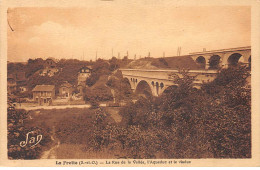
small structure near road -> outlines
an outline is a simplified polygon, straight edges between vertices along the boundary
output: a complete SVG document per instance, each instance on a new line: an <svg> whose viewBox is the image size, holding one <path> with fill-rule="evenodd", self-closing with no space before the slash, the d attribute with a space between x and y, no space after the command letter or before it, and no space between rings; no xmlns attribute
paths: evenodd
<svg viewBox="0 0 260 170"><path fill-rule="evenodd" d="M52 101L55 97L55 86L53 85L38 85L32 90L33 94L33 97L34 101L38 103L40 105L51 105L52 103Z"/></svg>
<svg viewBox="0 0 260 170"><path fill-rule="evenodd" d="M62 84L61 85L59 89L59 96L63 98L70 98L72 96L73 86L69 83L67 81Z"/></svg>

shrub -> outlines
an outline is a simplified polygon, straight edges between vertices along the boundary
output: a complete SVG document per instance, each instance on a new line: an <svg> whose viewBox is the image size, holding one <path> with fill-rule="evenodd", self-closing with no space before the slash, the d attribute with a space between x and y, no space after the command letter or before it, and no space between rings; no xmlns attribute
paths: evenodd
<svg viewBox="0 0 260 170"><path fill-rule="evenodd" d="M27 120L28 113L24 110L22 110L8 109L8 158L11 159L38 159L41 155L42 151L42 147L45 146L50 143L50 137L49 133L45 130L41 128L37 127L26 127L24 122ZM31 146L33 145L28 142L24 147L21 147L20 142L26 140L26 136L28 132L33 132L29 135L37 136L35 135L43 135L42 140L38 144L33 147Z"/></svg>

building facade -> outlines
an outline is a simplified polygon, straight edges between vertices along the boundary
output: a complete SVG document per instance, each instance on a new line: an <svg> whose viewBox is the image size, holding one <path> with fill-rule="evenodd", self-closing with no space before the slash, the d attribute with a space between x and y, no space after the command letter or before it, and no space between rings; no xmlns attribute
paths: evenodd
<svg viewBox="0 0 260 170"><path fill-rule="evenodd" d="M89 67L85 66L86 67L82 67L79 71L78 76L78 85L82 83L83 81L85 83L87 78L91 75L92 69L93 68Z"/></svg>
<svg viewBox="0 0 260 170"><path fill-rule="evenodd" d="M63 85L62 83L59 89L59 96L65 98L70 98L72 95L73 90L73 86L69 83L68 82L64 82Z"/></svg>
<svg viewBox="0 0 260 170"><path fill-rule="evenodd" d="M78 77L77 89L78 89L81 95L83 92L83 90L86 86L86 82L87 78L91 75L92 71L92 68L90 66L86 66L84 67L83 67L79 70Z"/></svg>
<svg viewBox="0 0 260 170"><path fill-rule="evenodd" d="M55 86L53 85L38 85L32 90L33 94L33 97L34 101L40 105L51 105L53 100L55 97Z"/></svg>

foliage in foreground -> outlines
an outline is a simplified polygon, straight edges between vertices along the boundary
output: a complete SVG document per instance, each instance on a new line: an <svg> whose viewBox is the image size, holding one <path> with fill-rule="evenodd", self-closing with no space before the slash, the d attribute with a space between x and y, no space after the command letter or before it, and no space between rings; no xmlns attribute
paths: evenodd
<svg viewBox="0 0 260 170"><path fill-rule="evenodd" d="M93 142L92 149L101 150L105 148L109 148L114 151L118 150L122 151L120 156L132 158L251 158L251 95L250 91L246 86L246 81L249 76L248 70L245 67L231 68L223 70L213 82L206 84L199 90L193 88L192 78L184 73L182 78L177 78L174 82L178 84L178 87L157 99L151 98L142 98L134 104L134 102L120 111L123 119L120 125L102 124L106 114L102 113L98 113L94 124L96 128L92 136Z"/></svg>
<svg viewBox="0 0 260 170"><path fill-rule="evenodd" d="M87 149L104 152L104 150L109 150L122 158L251 158L251 91L247 87L247 80L250 76L248 70L244 67L223 69L214 81L206 84L199 90L193 88L193 78L184 73L182 78L177 78L175 83L179 86L174 88L167 93L158 98L148 97L146 98L142 97L135 103L131 103L127 106L122 108L120 112L123 118L121 123L117 124L111 120L110 115L100 108L92 110L87 114L76 114L69 119L66 117L57 123L56 134L60 141L69 144L80 144L85 145ZM15 145L19 141L24 139L21 134L17 135L16 133L24 133L23 124L22 120L26 120L25 112L16 112L10 111L8 114L8 128L14 128L9 130L8 139L9 157L15 159L29 159L38 157L37 147L29 152L24 150L20 151ZM113 82L110 83L111 87L113 87Z"/></svg>
<svg viewBox="0 0 260 170"><path fill-rule="evenodd" d="M50 137L49 132L44 129L36 127L29 128L25 126L26 122L28 118L28 114L29 113L24 110L22 110L8 109L8 118L7 116L8 124L8 158L11 159L36 159L40 157L42 152L42 147L47 145L50 141ZM42 135L42 139L37 145L33 146L37 140L37 139L36 135ZM31 132L28 137L29 137L24 147L22 147L21 143L22 141L26 141L26 137L29 132ZM30 137L34 137L35 141ZM29 143L32 142L34 143Z"/></svg>

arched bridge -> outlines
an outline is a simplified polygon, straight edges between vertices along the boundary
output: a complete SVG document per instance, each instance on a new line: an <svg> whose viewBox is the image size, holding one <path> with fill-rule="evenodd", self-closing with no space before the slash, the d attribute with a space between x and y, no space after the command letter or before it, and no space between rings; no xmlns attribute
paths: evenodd
<svg viewBox="0 0 260 170"><path fill-rule="evenodd" d="M226 68L231 65L236 65L238 62L246 64L251 66L251 46L246 46L248 47L243 47L224 49L218 50L206 51L200 52L190 53L190 55L195 62L201 66L201 68L208 69Z"/></svg>
<svg viewBox="0 0 260 170"><path fill-rule="evenodd" d="M133 69L120 69L122 72L124 78L127 78L130 84L131 88L134 92L138 91L139 92L144 90L148 90L154 96L158 96L162 94L166 89L177 85L175 84L174 84L173 80L170 75L175 74L176 74L181 77L181 75L178 70L153 70ZM195 86L199 87L203 82L208 82L214 80L216 76L217 72L216 70L190 70L189 69L188 74L192 76L196 76L196 78L194 82Z"/></svg>

